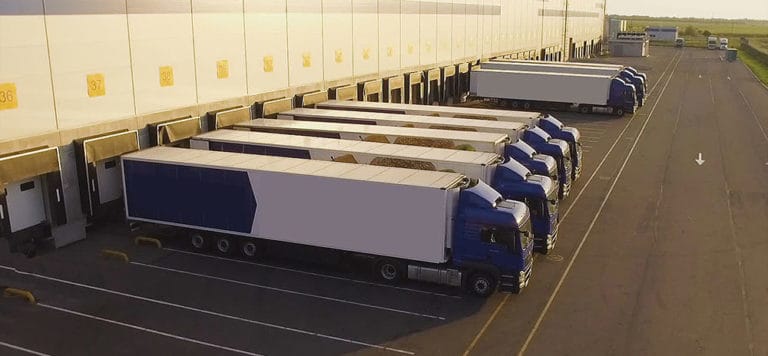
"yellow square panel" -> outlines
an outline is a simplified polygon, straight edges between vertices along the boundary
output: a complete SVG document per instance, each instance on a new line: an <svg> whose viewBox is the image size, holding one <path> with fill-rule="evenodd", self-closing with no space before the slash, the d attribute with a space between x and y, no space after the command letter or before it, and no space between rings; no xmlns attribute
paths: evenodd
<svg viewBox="0 0 768 356"><path fill-rule="evenodd" d="M221 60L217 61L216 66L217 64L217 78L220 79L225 79L229 77L229 65L228 60L224 59L226 60Z"/></svg>
<svg viewBox="0 0 768 356"><path fill-rule="evenodd" d="M0 83L0 110L14 109L18 107L18 102L17 91L15 83Z"/></svg>
<svg viewBox="0 0 768 356"><path fill-rule="evenodd" d="M159 69L159 81L161 87L169 87L174 85L174 72L172 66L160 66Z"/></svg>
<svg viewBox="0 0 768 356"><path fill-rule="evenodd" d="M105 78L103 73L97 73L93 74L87 75L87 93L89 97L98 97L106 95L105 84Z"/></svg>

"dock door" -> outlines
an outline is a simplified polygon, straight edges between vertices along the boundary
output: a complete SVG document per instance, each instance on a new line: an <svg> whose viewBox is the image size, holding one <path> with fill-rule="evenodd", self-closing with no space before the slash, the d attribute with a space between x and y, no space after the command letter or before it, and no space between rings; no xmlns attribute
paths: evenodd
<svg viewBox="0 0 768 356"><path fill-rule="evenodd" d="M0 157L0 237L8 238L10 251L23 253L30 257L35 254L39 246L52 236L51 231L52 227L58 226L66 223L66 213L63 192L58 148L43 147L14 153Z"/></svg>

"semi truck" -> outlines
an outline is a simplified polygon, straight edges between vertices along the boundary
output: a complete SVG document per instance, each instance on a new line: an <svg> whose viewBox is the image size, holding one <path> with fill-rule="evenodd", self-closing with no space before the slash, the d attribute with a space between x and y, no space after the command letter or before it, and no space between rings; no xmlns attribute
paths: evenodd
<svg viewBox="0 0 768 356"><path fill-rule="evenodd" d="M575 66L562 63L553 65L549 64L517 62L497 61L489 61L480 63L480 67L485 69L506 70L536 72L547 72L569 74L604 75L617 76L635 87L637 96L638 106L642 106L645 99L645 83L643 78L634 74L626 68L616 68L600 66Z"/></svg>
<svg viewBox="0 0 768 356"><path fill-rule="evenodd" d="M728 50L729 40L728 38L720 38L719 41L720 44L719 49L722 50Z"/></svg>
<svg viewBox="0 0 768 356"><path fill-rule="evenodd" d="M710 50L715 50L719 48L719 44L718 39L716 36L709 36L707 42L707 48Z"/></svg>
<svg viewBox="0 0 768 356"><path fill-rule="evenodd" d="M554 138L566 141L570 148L573 167L572 179L577 179L581 172L583 154L580 139L580 133L578 129L566 126L560 121L551 115L533 112L446 106L439 106L412 104L403 104L372 102L332 100L316 104L316 108L328 109L414 115L446 117L495 121L518 122L526 124L531 127L537 126ZM525 158L521 157L515 158L525 165ZM527 167L535 172L535 168Z"/></svg>
<svg viewBox="0 0 768 356"><path fill-rule="evenodd" d="M528 208L521 202L506 200L488 185L460 174L258 155L198 150L160 146L122 156L122 173L126 216L129 221L148 223L177 228L198 250L213 245L220 253L228 253L237 247L247 256L254 256L260 247L274 243L297 248L301 245L336 252L345 257L359 257L371 262L378 279L393 283L405 278L465 288L475 294L485 297L497 290L518 292L527 285L531 274L533 242Z"/></svg>
<svg viewBox="0 0 768 356"><path fill-rule="evenodd" d="M308 121L265 119L257 119L246 122L235 124L234 129L319 137L326 137L353 140L383 142L419 146L462 149L495 153L507 158L522 157L519 161L538 174L555 176L560 185L560 199L568 197L572 183L571 176L570 154L567 144L561 141L554 141L560 151L558 159L544 152L545 156L527 156L521 151L525 146L520 142L512 144L509 136L503 133L476 132L403 127ZM552 141L550 136L538 128L533 128L530 139L538 139L537 145Z"/></svg>
<svg viewBox="0 0 768 356"><path fill-rule="evenodd" d="M563 153L562 147L569 148L568 143L562 140L552 138L539 130L533 130L534 126L516 121L481 120L450 117L443 117L412 115L407 115L324 109L312 109L300 108L282 112L278 115L279 119L328 122L407 127L502 133L507 134L513 142L523 141L526 145L530 145L539 152L553 157L560 164L570 163L571 180L575 180L578 175L575 171L581 171L575 161ZM507 146L507 156L525 161L528 157L520 152L517 146Z"/></svg>
<svg viewBox="0 0 768 356"><path fill-rule="evenodd" d="M574 66L589 67L604 67L615 68L617 71L626 70L635 75L643 79L645 90L647 92L648 79L646 74L638 71L633 67L619 64L602 63L594 62L555 62L531 60L516 60L510 59L496 58L492 61L500 61L516 63L532 63L554 65Z"/></svg>
<svg viewBox="0 0 768 356"><path fill-rule="evenodd" d="M519 107L542 108L548 108L556 110L570 110L575 108L582 113L610 113L621 116L627 113L634 113L637 105L635 88L617 76L569 74L538 72L510 71L484 69L479 69L471 71L470 82L470 95L479 98L496 100L513 107L516 100Z"/></svg>
<svg viewBox="0 0 768 356"><path fill-rule="evenodd" d="M525 202L530 211L536 251L546 254L553 249L557 240L558 214L558 185L548 177L534 174L514 160L505 161L503 157L493 153L464 151L436 148L312 137L231 130L217 130L193 137L190 142L190 148L197 149L288 157L295 157L308 159L438 171L451 171L465 175L470 178L482 180L500 193L503 198Z"/></svg>

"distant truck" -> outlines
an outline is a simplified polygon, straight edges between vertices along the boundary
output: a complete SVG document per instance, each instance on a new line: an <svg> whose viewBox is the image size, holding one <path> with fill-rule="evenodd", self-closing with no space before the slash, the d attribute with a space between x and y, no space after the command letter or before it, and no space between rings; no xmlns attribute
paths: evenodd
<svg viewBox="0 0 768 356"><path fill-rule="evenodd" d="M438 171L451 171L484 181L501 194L503 198L525 202L530 209L536 250L545 254L553 249L557 240L558 214L558 185L548 177L532 174L529 170L514 160L505 161L503 157L492 153L463 151L435 148L368 142L231 130L216 130L193 137L190 142L190 148L198 149L288 157L296 157L308 159Z"/></svg>
<svg viewBox="0 0 768 356"><path fill-rule="evenodd" d="M460 174L256 155L163 147L157 147L122 156L122 173L127 220L180 228L195 248L203 249L212 244L223 254L238 248L247 256L254 256L264 244L272 242L310 246L335 251L345 257L360 257L372 263L376 276L387 282L411 279L465 288L478 296L487 297L498 289L518 292L527 285L531 274L533 241L529 211L524 203L504 199L488 185Z"/></svg>
<svg viewBox="0 0 768 356"><path fill-rule="evenodd" d="M279 113L277 119L361 124L374 125L408 127L476 132L484 132L503 133L508 135L513 143L521 141L542 153L553 157L558 163L560 174L566 174L565 168L560 165L570 164L570 176L568 180L574 180L578 175L573 171L580 171L576 163L568 152L568 145L565 141L551 138L548 134L535 126L531 127L524 123L486 120L467 119L452 117L441 117L414 115L400 115L396 114L340 110L299 108ZM513 158L517 157L522 161L527 161L527 155L521 155L517 146L509 145L506 151L506 157Z"/></svg>
<svg viewBox="0 0 768 356"><path fill-rule="evenodd" d="M683 48L685 45L685 40L684 38L678 37L675 41L675 47L679 48Z"/></svg>
<svg viewBox="0 0 768 356"><path fill-rule="evenodd" d="M636 92L635 87L617 76L569 74L481 69L471 71L470 80L470 95L477 98L492 99L514 106L526 108L547 108L557 110L570 110L575 109L582 113L606 113L621 116L627 113L634 113L637 107Z"/></svg>
<svg viewBox="0 0 768 356"><path fill-rule="evenodd" d="M625 68L618 69L609 67L599 66L577 66L564 64L550 65L552 64L497 61L493 61L486 62L482 62L479 67L487 69L538 72L546 72L568 74L603 75L618 76L634 86L636 90L638 105L642 107L645 97L645 83L643 78L634 74Z"/></svg>
<svg viewBox="0 0 768 356"><path fill-rule="evenodd" d="M566 141L569 145L574 167L572 179L577 179L580 174L582 165L582 152L579 129L566 126L560 121L551 115L533 112L448 106L441 106L410 104L403 104L371 102L331 100L317 104L316 108L327 109L372 112L429 116L447 117L523 123L532 127L537 126L554 138ZM537 170L527 165L524 158L512 156L533 171L539 174Z"/></svg>
<svg viewBox="0 0 768 356"><path fill-rule="evenodd" d="M534 150L522 142L511 144L510 138L507 134L497 133L445 130L356 124L267 119L258 119L236 124L234 129L307 136L390 143L419 146L470 150L495 153L507 158L512 158L538 174L546 175L559 182L561 199L569 195L571 184L571 172L570 155L567 144L555 141L561 152L561 159L555 159L548 155L527 154L519 159L511 157L518 151L525 153L526 149ZM531 130L542 142L552 141L550 136L537 127Z"/></svg>
<svg viewBox="0 0 768 356"><path fill-rule="evenodd" d="M719 49L722 50L728 50L729 40L728 38L720 38L719 41L720 44Z"/></svg>
<svg viewBox="0 0 768 356"><path fill-rule="evenodd" d="M709 36L707 42L707 48L710 50L715 50L719 48L719 41L717 37L713 36Z"/></svg>

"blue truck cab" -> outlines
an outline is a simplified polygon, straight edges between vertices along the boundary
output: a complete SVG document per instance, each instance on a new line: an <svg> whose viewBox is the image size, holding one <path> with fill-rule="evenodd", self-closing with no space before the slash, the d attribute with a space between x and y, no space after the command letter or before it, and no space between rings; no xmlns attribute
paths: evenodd
<svg viewBox="0 0 768 356"><path fill-rule="evenodd" d="M583 148L580 139L580 132L577 128L571 127L567 127L560 121L551 115L547 114L539 118L537 125L539 127L554 138L563 140L567 142L571 152L572 166L572 179L575 181L580 177L582 169Z"/></svg>
<svg viewBox="0 0 768 356"><path fill-rule="evenodd" d="M646 74L638 72L635 68L627 66L624 70L628 71L634 75L640 77L642 80L644 88L642 89L647 90L647 82L648 82Z"/></svg>
<svg viewBox="0 0 768 356"><path fill-rule="evenodd" d="M558 179L560 186L560 199L564 198L569 195L572 182L572 171L573 165L571 162L571 152L568 144L562 140L553 138L547 133L539 127L528 128L522 136L522 140L540 153L551 156L557 163L558 175Z"/></svg>
<svg viewBox="0 0 768 356"><path fill-rule="evenodd" d="M610 91L607 105L613 108L614 114L621 116L625 113L634 113L637 107L636 92L635 86L627 83L622 78L616 77L611 80Z"/></svg>
<svg viewBox="0 0 768 356"><path fill-rule="evenodd" d="M452 254L451 258L453 266L464 272L462 285L475 294L485 297L494 292L497 285L499 290L517 293L528 284L532 270L533 258L533 234L531 230L531 220L529 211L524 203L510 200L504 200L500 194L482 181L472 179L466 188L462 190L459 196L458 209L454 225Z"/></svg>
<svg viewBox="0 0 768 356"><path fill-rule="evenodd" d="M534 248L545 255L555 247L559 217L558 210L558 188L549 177L533 174L521 164L511 159L498 167L494 175L492 186L505 199L524 202L528 206L531 217L534 240Z"/></svg>
<svg viewBox="0 0 768 356"><path fill-rule="evenodd" d="M628 84L632 84L635 88L636 92L638 106L643 106L644 101L645 97L645 85L644 80L640 77L635 75L631 72L625 69L619 73L619 77L623 78Z"/></svg>

